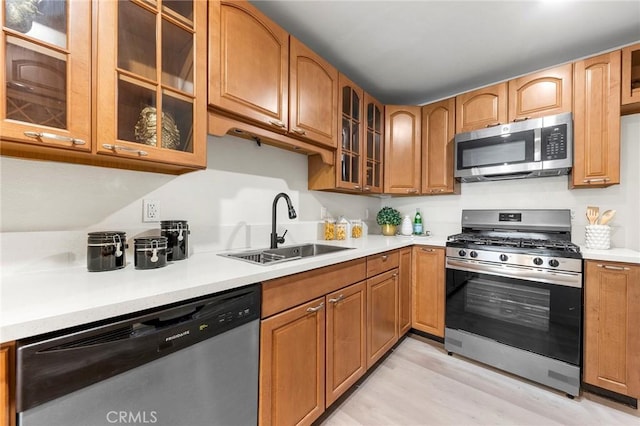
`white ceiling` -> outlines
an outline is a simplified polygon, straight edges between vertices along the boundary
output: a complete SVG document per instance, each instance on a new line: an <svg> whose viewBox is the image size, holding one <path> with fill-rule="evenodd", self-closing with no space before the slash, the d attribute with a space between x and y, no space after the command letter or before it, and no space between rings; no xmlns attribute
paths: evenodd
<svg viewBox="0 0 640 426"><path fill-rule="evenodd" d="M382 1L350 0L330 1L300 0L290 1L254 0L250 1L282 27L330 62L369 93L385 104L423 104L551 66L571 61L635 42L640 41L640 0L624 1L549 0L543 1Z"/></svg>

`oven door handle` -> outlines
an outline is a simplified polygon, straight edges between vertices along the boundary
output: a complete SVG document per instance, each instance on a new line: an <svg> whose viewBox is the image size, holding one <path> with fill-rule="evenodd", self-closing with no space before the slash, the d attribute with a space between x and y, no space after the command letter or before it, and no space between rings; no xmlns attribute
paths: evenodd
<svg viewBox="0 0 640 426"><path fill-rule="evenodd" d="M565 272L536 269L535 268L491 263L490 262L448 259L445 264L447 269L481 273L537 282L542 282L551 284L582 288L582 273Z"/></svg>

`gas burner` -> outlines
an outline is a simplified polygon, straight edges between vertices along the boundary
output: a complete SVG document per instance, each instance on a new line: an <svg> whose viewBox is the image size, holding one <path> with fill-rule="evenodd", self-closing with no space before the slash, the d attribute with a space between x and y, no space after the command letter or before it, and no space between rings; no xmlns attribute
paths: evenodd
<svg viewBox="0 0 640 426"><path fill-rule="evenodd" d="M498 237L490 236L480 233L462 233L449 236L448 242L468 244L472 244L480 246L507 247L527 249L543 249L574 253L580 253L580 248L569 241L548 239L538 239L511 237Z"/></svg>

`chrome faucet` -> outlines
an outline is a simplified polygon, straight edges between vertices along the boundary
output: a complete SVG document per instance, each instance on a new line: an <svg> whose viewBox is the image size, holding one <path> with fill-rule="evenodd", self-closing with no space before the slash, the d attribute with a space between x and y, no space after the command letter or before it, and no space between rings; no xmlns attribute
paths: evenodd
<svg viewBox="0 0 640 426"><path fill-rule="evenodd" d="M281 244L285 242L285 236L287 232L287 229L282 236L278 236L276 230L276 209L277 203L280 198L284 198L286 200L288 209L288 215L290 219L295 219L297 215L290 198L286 193L278 193L274 199L272 207L272 232L270 236L270 248L272 249L277 248L278 244Z"/></svg>

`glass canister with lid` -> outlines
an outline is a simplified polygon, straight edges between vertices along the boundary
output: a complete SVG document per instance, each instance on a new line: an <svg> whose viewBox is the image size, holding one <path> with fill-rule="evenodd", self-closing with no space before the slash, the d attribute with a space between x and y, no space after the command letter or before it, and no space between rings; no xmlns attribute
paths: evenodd
<svg viewBox="0 0 640 426"><path fill-rule="evenodd" d="M96 272L109 271L124 268L126 265L126 256L125 249L128 247L126 241L126 233L121 231L100 231L88 233L87 250L87 269L91 272Z"/></svg>
<svg viewBox="0 0 640 426"><path fill-rule="evenodd" d="M187 222L186 220L166 220L161 222L161 235L168 238L168 247L167 260L170 261L182 260L188 258L188 237L190 233Z"/></svg>
<svg viewBox="0 0 640 426"><path fill-rule="evenodd" d="M134 247L134 264L136 269L153 269L166 266L167 261L168 243L167 237L161 236L151 236L147 237L143 237L135 238Z"/></svg>

